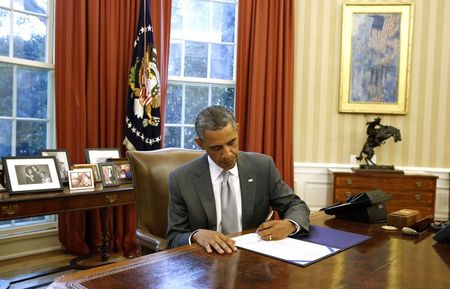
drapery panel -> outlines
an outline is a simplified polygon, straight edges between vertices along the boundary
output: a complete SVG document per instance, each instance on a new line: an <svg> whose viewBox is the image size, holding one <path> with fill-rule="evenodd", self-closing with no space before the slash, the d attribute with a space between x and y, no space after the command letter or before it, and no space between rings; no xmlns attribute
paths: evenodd
<svg viewBox="0 0 450 289"><path fill-rule="evenodd" d="M140 0L123 1L119 0L65 0L56 2L55 31L55 78L57 147L67 149L71 163L85 163L85 148L110 147L119 147L123 149L122 142L124 137L123 130L127 100L127 92L128 78L139 11ZM85 256L101 246L102 241L99 209L90 211L59 214L59 238L67 252ZM108 228L110 233L111 249L130 257L136 255L138 250L136 238L136 214L134 205L116 207L110 211ZM155 9L165 9L157 20L152 20L154 31L158 31L157 43L160 39L167 39L167 43L156 45L164 51L159 51L161 78L161 85L167 86L168 35L170 28L170 13L171 1L153 0L151 4L151 11ZM161 102L165 103L164 93ZM163 31L159 31L159 27L164 27ZM162 25L155 21L162 21Z"/></svg>
<svg viewBox="0 0 450 289"><path fill-rule="evenodd" d="M293 90L294 44L294 0L263 1L257 0L247 0L239 1L238 26L237 63L236 112L239 128L240 146L242 150L259 152L267 154L272 156L284 180L293 187Z"/></svg>

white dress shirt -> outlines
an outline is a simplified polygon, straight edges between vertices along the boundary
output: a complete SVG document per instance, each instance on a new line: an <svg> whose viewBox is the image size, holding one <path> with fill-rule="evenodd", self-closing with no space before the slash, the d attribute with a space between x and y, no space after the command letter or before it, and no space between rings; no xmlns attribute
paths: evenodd
<svg viewBox="0 0 450 289"><path fill-rule="evenodd" d="M222 222L221 207L221 189L223 180L220 174L222 173L223 169L216 164L215 164L213 160L208 156L209 167L211 179L213 186L214 196L216 208L217 224L217 231L222 232L221 227ZM237 203L237 210L239 223L238 226L238 232L242 230L242 206L241 193L238 169L237 164L229 171L230 173L228 181L233 188L234 193L236 194L235 199Z"/></svg>

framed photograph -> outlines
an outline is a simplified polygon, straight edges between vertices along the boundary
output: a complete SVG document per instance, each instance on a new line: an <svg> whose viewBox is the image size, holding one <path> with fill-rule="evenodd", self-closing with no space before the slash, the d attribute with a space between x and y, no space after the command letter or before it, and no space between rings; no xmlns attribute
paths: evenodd
<svg viewBox="0 0 450 289"><path fill-rule="evenodd" d="M406 114L410 90L410 65L414 7L414 3L409 2L383 3L370 2L370 3L343 3L341 64L339 112L352 113L398 114Z"/></svg>
<svg viewBox="0 0 450 289"><path fill-rule="evenodd" d="M108 159L108 162L113 162L116 170L116 177L120 183L132 182L132 176L131 171L130 164L127 158L119 158L117 159Z"/></svg>
<svg viewBox="0 0 450 289"><path fill-rule="evenodd" d="M5 172L7 188L10 194L29 193L52 191L61 191L63 188L56 162L56 158L49 156L41 157L3 157L3 165Z"/></svg>
<svg viewBox="0 0 450 289"><path fill-rule="evenodd" d="M71 191L82 190L94 190L95 186L93 169L89 168L79 168L81 169L76 169L68 171L69 187Z"/></svg>
<svg viewBox="0 0 450 289"><path fill-rule="evenodd" d="M41 153L42 156L53 156L55 157L57 162L57 166L61 179L62 183L68 183L68 172L70 168L69 166L69 162L68 155L66 150L58 149L50 149L46 150L42 150Z"/></svg>
<svg viewBox="0 0 450 289"><path fill-rule="evenodd" d="M98 165L101 178L103 187L119 186L119 181L117 178L117 174L115 166L113 162L106 162L104 163L99 163Z"/></svg>
<svg viewBox="0 0 450 289"><path fill-rule="evenodd" d="M72 170L81 169L91 169L93 173L94 178L94 182L101 182L101 178L99 173L98 168L96 164L75 164L73 165L72 166Z"/></svg>
<svg viewBox="0 0 450 289"><path fill-rule="evenodd" d="M86 151L86 159L87 163L91 163L95 164L99 163L106 162L107 159L112 158L120 158L120 149L118 148L87 148Z"/></svg>
<svg viewBox="0 0 450 289"><path fill-rule="evenodd" d="M3 168L3 164L1 160L0 161L0 192L4 190L6 190L5 179L4 171Z"/></svg>

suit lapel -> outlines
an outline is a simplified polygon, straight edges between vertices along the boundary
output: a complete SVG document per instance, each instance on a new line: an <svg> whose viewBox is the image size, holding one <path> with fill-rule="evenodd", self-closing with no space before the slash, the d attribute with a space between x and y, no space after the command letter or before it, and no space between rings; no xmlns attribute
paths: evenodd
<svg viewBox="0 0 450 289"><path fill-rule="evenodd" d="M256 189L256 175L254 171L251 164L244 153L240 152L238 154L238 165L240 184L241 191L242 209L242 228L245 229L249 227L249 221L253 218L255 197Z"/></svg>
<svg viewBox="0 0 450 289"><path fill-rule="evenodd" d="M212 230L217 230L217 223L216 208L213 189L208 163L207 154L206 154L202 157L200 165L196 168L195 179L193 180L194 184L195 190L201 202L203 208L207 216L208 222L208 228Z"/></svg>

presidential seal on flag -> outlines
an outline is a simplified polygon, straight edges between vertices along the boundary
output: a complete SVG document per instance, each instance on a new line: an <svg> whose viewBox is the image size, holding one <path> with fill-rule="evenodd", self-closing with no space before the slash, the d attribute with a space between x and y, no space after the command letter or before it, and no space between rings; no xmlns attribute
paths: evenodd
<svg viewBox="0 0 450 289"><path fill-rule="evenodd" d="M150 150L159 149L161 141L160 124L160 106L161 102L160 81L157 65L157 52L153 40L153 29L151 25L149 7L147 0L142 0L140 16L137 35L134 42L133 59L130 69L128 84L128 104L126 120L124 145L130 150Z"/></svg>

